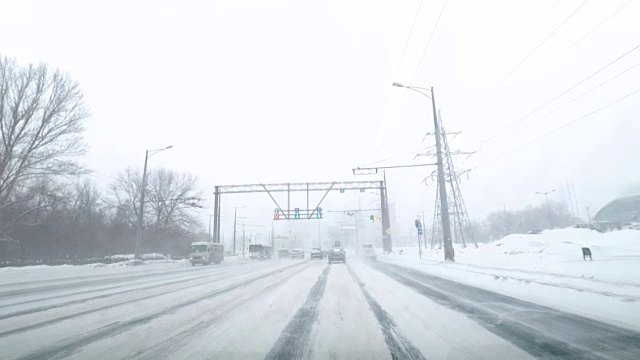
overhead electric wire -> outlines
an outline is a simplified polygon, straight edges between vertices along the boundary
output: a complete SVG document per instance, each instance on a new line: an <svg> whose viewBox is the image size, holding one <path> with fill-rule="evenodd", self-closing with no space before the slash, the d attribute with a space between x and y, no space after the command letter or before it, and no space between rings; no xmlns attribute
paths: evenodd
<svg viewBox="0 0 640 360"><path fill-rule="evenodd" d="M570 14L550 33L536 46L518 63L509 71L501 78L497 81L496 86L501 83L510 76L527 60L561 28L576 14L577 14L579 10L583 8L590 0L586 0Z"/></svg>
<svg viewBox="0 0 640 360"><path fill-rule="evenodd" d="M394 78L397 78L398 75L400 70L403 63L404 58L414 30L421 8L423 1L424 0L420 0L420 2L414 18L413 24L412 24L410 32L404 47L401 57L400 62L398 65Z"/></svg>
<svg viewBox="0 0 640 360"><path fill-rule="evenodd" d="M425 55L429 48L431 42L436 31L445 9L448 2L448 0L445 0L435 24L430 34L428 42L425 46L421 56L419 62L412 75L410 79L409 84L411 84L416 74L420 67ZM403 93L401 102L405 102L404 101L406 95L406 92ZM374 158L378 156L382 150L383 146L381 146L377 154Z"/></svg>
<svg viewBox="0 0 640 360"><path fill-rule="evenodd" d="M421 148L421 149L410 151L384 158L385 159L378 160L362 165L361 167L373 165L400 158L404 157L408 155L414 155L417 153L425 150L425 148Z"/></svg>
<svg viewBox="0 0 640 360"><path fill-rule="evenodd" d="M639 62L612 77L597 85L568 101L557 107L553 110L533 120L536 121L546 117L552 114L570 104L604 85L617 78L639 66L640 66L640 62ZM522 130L532 123L530 123L518 129L518 132Z"/></svg>
<svg viewBox="0 0 640 360"><path fill-rule="evenodd" d="M491 161L480 165L473 168L470 170L475 170L483 167L501 158L517 151L542 139L560 130L570 126L588 117L609 107L634 95L640 92L640 90L636 90L610 103L577 118L572 121L550 131L530 141L516 147L506 152L501 154Z"/></svg>
<svg viewBox="0 0 640 360"><path fill-rule="evenodd" d="M514 53L517 48L519 48L520 44L533 33L534 33L537 28L542 24L553 11L563 0L557 0L554 4L543 16L536 24L535 26L524 35L520 38L520 39L516 44L513 49L510 53L509 57Z"/></svg>
<svg viewBox="0 0 640 360"><path fill-rule="evenodd" d="M486 139L479 145L475 151L481 151L480 147L501 135L510 129L514 126L523 121L546 106L577 87L617 62L639 48L640 48L640 43L633 48L620 56L595 72L585 78L561 93L527 114L523 117Z"/></svg>
<svg viewBox="0 0 640 360"><path fill-rule="evenodd" d="M604 24L624 8L628 5L634 1L635 0L629 0L612 13L606 18L604 20L594 27L572 45L571 44L570 49L574 47L579 43Z"/></svg>
<svg viewBox="0 0 640 360"><path fill-rule="evenodd" d="M533 140L519 146L509 151L502 154L496 158L496 160L501 158L523 148L524 147L536 142L560 130L570 126L592 115L613 105L640 92L640 90L636 90L616 100L593 111L576 119L557 128Z"/></svg>
<svg viewBox="0 0 640 360"><path fill-rule="evenodd" d="M419 62L412 75L410 79L409 85L411 85L415 76L421 65L425 55L427 52L429 48L430 44L437 29L438 25L447 5L448 1L449 0L445 0L445 1L442 7L439 15L430 34L427 44L426 44L421 56Z"/></svg>
<svg viewBox="0 0 640 360"><path fill-rule="evenodd" d="M401 56L400 63L399 62L395 75L396 79L398 75L404 61L404 58L414 30L423 2L423 0L420 1L420 2L414 18L410 32L406 42ZM384 144L381 144L380 149L379 147L378 151L374 157L374 159L378 157L382 151L384 147ZM404 96L406 96L406 94L404 94L402 99L404 100Z"/></svg>

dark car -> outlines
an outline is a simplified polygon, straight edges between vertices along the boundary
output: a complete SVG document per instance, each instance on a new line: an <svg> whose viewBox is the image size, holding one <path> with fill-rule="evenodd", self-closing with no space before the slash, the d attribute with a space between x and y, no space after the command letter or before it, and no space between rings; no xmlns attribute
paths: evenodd
<svg viewBox="0 0 640 360"><path fill-rule="evenodd" d="M333 263L334 262L341 262L346 263L346 253L344 249L340 247L334 247L329 251L328 256L328 260L329 264Z"/></svg>
<svg viewBox="0 0 640 360"><path fill-rule="evenodd" d="M304 253L302 250L298 249L294 249L289 251L289 258L299 258L304 259Z"/></svg>
<svg viewBox="0 0 640 360"><path fill-rule="evenodd" d="M317 258L318 259L323 259L324 257L324 252L319 248L313 248L310 254L310 258L313 259Z"/></svg>

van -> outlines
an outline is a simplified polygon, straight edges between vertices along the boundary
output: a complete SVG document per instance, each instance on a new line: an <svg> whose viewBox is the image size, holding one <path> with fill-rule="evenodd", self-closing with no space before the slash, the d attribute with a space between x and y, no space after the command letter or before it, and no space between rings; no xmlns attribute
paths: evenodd
<svg viewBox="0 0 640 360"><path fill-rule="evenodd" d="M377 259L377 255L374 247L373 244L367 243L368 244L363 244L361 245L360 254L362 258L369 260L375 260Z"/></svg>
<svg viewBox="0 0 640 360"><path fill-rule="evenodd" d="M195 242L190 245L189 252L189 259L193 267L197 264L207 265L212 263L217 264L223 261L224 257L224 249L223 245L214 243L206 242Z"/></svg>

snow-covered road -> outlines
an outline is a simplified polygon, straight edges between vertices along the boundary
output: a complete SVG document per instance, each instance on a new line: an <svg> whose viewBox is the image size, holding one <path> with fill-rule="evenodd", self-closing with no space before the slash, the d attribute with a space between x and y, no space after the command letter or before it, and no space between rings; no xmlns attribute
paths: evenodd
<svg viewBox="0 0 640 360"><path fill-rule="evenodd" d="M347 264L331 264L317 260L275 260L260 262L229 261L217 266L192 267L185 263L167 263L123 269L80 269L63 271L39 269L42 273L4 272L0 275L0 354L2 359L160 359L458 359L503 359L552 358L597 359L603 358L640 359L640 333L469 286L392 263L354 261Z"/></svg>

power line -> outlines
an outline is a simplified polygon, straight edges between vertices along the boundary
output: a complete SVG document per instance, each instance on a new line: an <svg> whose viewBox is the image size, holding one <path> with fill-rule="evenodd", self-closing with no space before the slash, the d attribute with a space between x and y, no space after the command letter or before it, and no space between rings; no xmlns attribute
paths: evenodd
<svg viewBox="0 0 640 360"><path fill-rule="evenodd" d="M511 52L509 56L510 57L525 39L529 37L547 18L553 11L562 1L563 0L557 0L554 4L543 16L536 24L533 28L520 38L520 39L516 44Z"/></svg>
<svg viewBox="0 0 640 360"><path fill-rule="evenodd" d="M429 39L423 51L418 64L411 77L409 83L412 83L415 76L420 67L422 62L431 42L435 32L437 29L438 25L446 7L448 0L445 0L435 24L430 34ZM383 146L382 144L377 154L374 158L380 155L382 150ZM401 104L403 103L406 96L406 92L402 95ZM419 7L418 12L421 11ZM404 57L404 50L403 52L403 59ZM414 26L415 24L415 18L414 20ZM420 8L422 4L421 1ZM398 70L396 74L397 77ZM413 25L412 30L413 32ZM416 16L417 19L417 13ZM405 48L406 51L406 45Z"/></svg>
<svg viewBox="0 0 640 360"><path fill-rule="evenodd" d="M417 19L420 12L423 1L424 0L421 0L417 9L411 29L401 56L400 62L398 65L396 72L395 77L397 77L402 66L406 52L407 49L414 30ZM381 153L384 146L382 143L376 154L373 158L377 158L380 154ZM371 147L369 153L371 153Z"/></svg>
<svg viewBox="0 0 640 360"><path fill-rule="evenodd" d="M438 26L440 20L443 14L447 4L449 0L445 0L442 8L434 26L430 34L429 39L423 51L420 59L418 64L413 73L409 82L412 83L418 70L419 70L421 64L432 40L434 34ZM403 93L401 100L401 104L403 104L406 96L406 92ZM380 155L382 151L383 145L381 145L380 149L374 158ZM406 51L406 46L405 49Z"/></svg>
<svg viewBox="0 0 640 360"><path fill-rule="evenodd" d="M538 141L558 131L574 124L592 115L613 105L619 102L640 92L640 90L636 90L614 101L591 112L576 119L553 130L531 141L500 155L497 159L499 159L518 150L522 148Z"/></svg>
<svg viewBox="0 0 640 360"><path fill-rule="evenodd" d="M570 49L574 47L579 43L604 24L624 8L628 5L633 2L633 0L629 0L624 4L612 13L606 18L604 20L594 27L572 45L571 44Z"/></svg>
<svg viewBox="0 0 640 360"><path fill-rule="evenodd" d="M427 43L423 51L420 59L418 64L411 77L409 84L411 84L412 83L415 76L420 67L425 55L427 52L429 48L429 46L432 40L445 9L448 2L448 0L445 0L445 3L444 3L433 29L432 30Z"/></svg>
<svg viewBox="0 0 640 360"><path fill-rule="evenodd" d="M624 74L632 70L640 65L640 63L637 63L632 66L610 78L599 84L595 86L590 89L567 102L564 103L553 110L535 119L534 121L537 121L550 115L579 99L597 89L601 87ZM533 123L532 122L517 130L520 131L527 126Z"/></svg>
<svg viewBox="0 0 640 360"><path fill-rule="evenodd" d="M481 143L475 151L480 151L480 147L501 135L510 129L514 126L523 121L549 104L577 87L617 62L632 52L640 48L640 43L633 48L620 56L606 65L577 83L558 95L551 99L546 102L542 105L530 112L523 117L486 139Z"/></svg>
<svg viewBox="0 0 640 360"><path fill-rule="evenodd" d="M415 155L417 151L418 152L425 150L423 149L418 149L420 150L415 150L408 152L406 152L388 157L380 160L375 161L362 165L363 166L368 166L377 164L385 162L390 160L394 160L403 157L410 155Z"/></svg>
<svg viewBox="0 0 640 360"><path fill-rule="evenodd" d="M586 0L568 16L550 33L536 46L518 63L497 82L496 86L501 83L507 78L513 74L525 61L543 45L561 28L581 9L590 1Z"/></svg>
<svg viewBox="0 0 640 360"><path fill-rule="evenodd" d="M500 155L490 162L477 166L472 169L473 170L483 167L494 161L498 160L504 157L538 141L560 130L570 126L588 117L609 107L634 95L640 92L640 90L636 90L610 103L588 113L582 116L551 131L546 133L541 136L514 148Z"/></svg>
<svg viewBox="0 0 640 360"><path fill-rule="evenodd" d="M421 0L417 9L411 29L408 37L403 50L401 57L400 62L398 65L394 78L397 78L398 75L402 65L408 45L409 45L412 34L415 27L416 22L422 6L423 0Z"/></svg>

